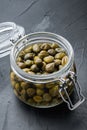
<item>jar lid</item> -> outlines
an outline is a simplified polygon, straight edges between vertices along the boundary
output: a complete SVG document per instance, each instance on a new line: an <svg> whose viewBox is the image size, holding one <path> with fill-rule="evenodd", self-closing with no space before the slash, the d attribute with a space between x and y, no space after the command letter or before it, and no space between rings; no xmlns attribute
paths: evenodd
<svg viewBox="0 0 87 130"><path fill-rule="evenodd" d="M0 23L0 58L4 57L10 54L10 51L12 47L20 37L22 37L25 33L25 31L23 27L15 24L16 23L10 22L3 22L5 23Z"/></svg>

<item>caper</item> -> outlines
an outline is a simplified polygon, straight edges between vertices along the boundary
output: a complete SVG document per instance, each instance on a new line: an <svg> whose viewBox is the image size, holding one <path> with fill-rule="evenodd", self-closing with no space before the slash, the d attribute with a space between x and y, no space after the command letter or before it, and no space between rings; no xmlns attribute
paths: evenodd
<svg viewBox="0 0 87 130"><path fill-rule="evenodd" d="M59 66L61 64L61 60L60 59L56 59L54 60L55 66Z"/></svg>
<svg viewBox="0 0 87 130"><path fill-rule="evenodd" d="M62 65L59 65L59 70L60 70L64 67Z"/></svg>
<svg viewBox="0 0 87 130"><path fill-rule="evenodd" d="M56 43L52 43L51 45L51 49L52 47L54 49L59 47L60 46Z"/></svg>
<svg viewBox="0 0 87 130"><path fill-rule="evenodd" d="M68 60L68 56L64 56L62 59L62 65L65 66L63 65L67 64Z"/></svg>
<svg viewBox="0 0 87 130"><path fill-rule="evenodd" d="M35 103L35 101L31 98L30 97L27 101L27 103L34 105Z"/></svg>
<svg viewBox="0 0 87 130"><path fill-rule="evenodd" d="M20 95L21 100L25 101L27 97L26 90L23 89L21 92L21 97Z"/></svg>
<svg viewBox="0 0 87 130"><path fill-rule="evenodd" d="M49 89L49 94L53 97L57 96L58 94L58 85L54 86L53 88Z"/></svg>
<svg viewBox="0 0 87 130"><path fill-rule="evenodd" d="M49 49L48 52L50 55L54 56L56 53L57 52L53 49Z"/></svg>
<svg viewBox="0 0 87 130"><path fill-rule="evenodd" d="M42 73L40 72L35 73L38 75L39 75Z"/></svg>
<svg viewBox="0 0 87 130"><path fill-rule="evenodd" d="M52 98L51 97L48 93L44 93L43 98L43 100L47 102L51 101Z"/></svg>
<svg viewBox="0 0 87 130"><path fill-rule="evenodd" d="M25 63L21 62L17 62L17 65L22 69L26 67Z"/></svg>
<svg viewBox="0 0 87 130"><path fill-rule="evenodd" d="M37 55L34 59L34 63L39 67L41 67L43 65L42 60L43 59L40 59Z"/></svg>
<svg viewBox="0 0 87 130"><path fill-rule="evenodd" d="M15 73L13 72L11 72L10 75L11 80L14 80L15 78Z"/></svg>
<svg viewBox="0 0 87 130"><path fill-rule="evenodd" d="M44 60L46 63L50 63L54 61L54 57L52 56L48 56L44 58Z"/></svg>
<svg viewBox="0 0 87 130"><path fill-rule="evenodd" d="M53 98L52 101L53 104L58 104L58 99L57 98Z"/></svg>
<svg viewBox="0 0 87 130"><path fill-rule="evenodd" d="M33 98L34 101L38 103L41 103L42 101L42 97L37 95L36 94Z"/></svg>
<svg viewBox="0 0 87 130"><path fill-rule="evenodd" d="M16 82L15 87L16 91L19 92L21 91L21 88L18 82L17 84Z"/></svg>
<svg viewBox="0 0 87 130"><path fill-rule="evenodd" d="M44 91L41 89L36 89L36 94L40 96L43 95Z"/></svg>
<svg viewBox="0 0 87 130"><path fill-rule="evenodd" d="M61 53L57 53L55 56L55 59L62 59L65 55L65 53L63 52L59 52Z"/></svg>
<svg viewBox="0 0 87 130"><path fill-rule="evenodd" d="M44 71L44 72L41 73L44 74L46 75L50 73Z"/></svg>
<svg viewBox="0 0 87 130"><path fill-rule="evenodd" d="M55 48L55 50L57 53L62 52L64 52L64 49L59 47L60 48Z"/></svg>
<svg viewBox="0 0 87 130"><path fill-rule="evenodd" d="M14 89L16 82L14 80L12 81L11 82L12 86Z"/></svg>
<svg viewBox="0 0 87 130"><path fill-rule="evenodd" d="M34 64L31 66L31 70L34 72L38 72L39 70L39 69L36 64Z"/></svg>
<svg viewBox="0 0 87 130"><path fill-rule="evenodd" d="M43 50L37 55L42 59L50 54L47 53L49 52L47 52L44 50Z"/></svg>
<svg viewBox="0 0 87 130"><path fill-rule="evenodd" d="M21 78L16 75L15 78L16 81L21 82L23 80Z"/></svg>
<svg viewBox="0 0 87 130"><path fill-rule="evenodd" d="M48 83L44 86L49 89L55 86L55 83Z"/></svg>
<svg viewBox="0 0 87 130"><path fill-rule="evenodd" d="M22 69L23 71L28 73L30 70L29 68L26 68Z"/></svg>
<svg viewBox="0 0 87 130"><path fill-rule="evenodd" d="M27 91L28 96L31 97L35 94L35 89L33 88L28 88Z"/></svg>
<svg viewBox="0 0 87 130"><path fill-rule="evenodd" d="M44 84L35 84L35 87L41 89L45 88L44 87Z"/></svg>
<svg viewBox="0 0 87 130"><path fill-rule="evenodd" d="M25 54L26 53L22 50L19 54L18 56L22 58L23 58Z"/></svg>
<svg viewBox="0 0 87 130"><path fill-rule="evenodd" d="M26 53L31 53L33 49L33 48L34 47L30 46L28 47L23 51Z"/></svg>
<svg viewBox="0 0 87 130"><path fill-rule="evenodd" d="M46 65L46 68L45 68L48 73L54 72L55 70L55 64L54 63L50 63Z"/></svg>
<svg viewBox="0 0 87 130"><path fill-rule="evenodd" d="M47 50L51 48L51 46L47 43L43 43L41 46L42 51L43 50Z"/></svg>
<svg viewBox="0 0 87 130"><path fill-rule="evenodd" d="M33 52L38 53L40 50L40 48L38 44L34 44L33 47Z"/></svg>
<svg viewBox="0 0 87 130"><path fill-rule="evenodd" d="M30 71L29 70L28 74L36 74L34 72Z"/></svg>
<svg viewBox="0 0 87 130"><path fill-rule="evenodd" d="M35 55L34 53L29 53L25 54L24 58L25 60L30 59L32 60Z"/></svg>
<svg viewBox="0 0 87 130"><path fill-rule="evenodd" d="M42 71L45 71L46 65L45 61L44 63L43 61Z"/></svg>
<svg viewBox="0 0 87 130"><path fill-rule="evenodd" d="M33 65L33 61L31 60L26 60L25 62L26 66L27 66L31 67L29 66Z"/></svg>
<svg viewBox="0 0 87 130"><path fill-rule="evenodd" d="M25 82L21 82L21 85L22 89L27 89L29 86L30 88L29 83Z"/></svg>
<svg viewBox="0 0 87 130"><path fill-rule="evenodd" d="M17 62L22 62L22 58L20 56L18 57L17 58Z"/></svg>
<svg viewBox="0 0 87 130"><path fill-rule="evenodd" d="M15 95L18 97L19 97L19 94L18 93L15 89L13 90Z"/></svg>

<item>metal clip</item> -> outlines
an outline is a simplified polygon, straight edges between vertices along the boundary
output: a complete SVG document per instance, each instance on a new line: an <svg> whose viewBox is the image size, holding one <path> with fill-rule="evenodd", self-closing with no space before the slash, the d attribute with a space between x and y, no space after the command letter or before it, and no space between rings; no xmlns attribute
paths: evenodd
<svg viewBox="0 0 87 130"><path fill-rule="evenodd" d="M81 104L84 102L85 98L83 95L81 91L81 88L79 83L77 79L77 77L76 74L74 72L70 71L70 77L69 78L70 78L70 80L73 82L75 88L76 88L77 96L78 96L78 101L74 104L72 102L68 93L68 94L67 89L68 88L66 83L66 80L62 78L60 80L62 82L61 88L60 86L59 93L60 93L61 97L65 103L66 102L68 106L68 107L70 110L73 110L76 109ZM61 93L64 92L65 96ZM65 97L66 96L66 97Z"/></svg>

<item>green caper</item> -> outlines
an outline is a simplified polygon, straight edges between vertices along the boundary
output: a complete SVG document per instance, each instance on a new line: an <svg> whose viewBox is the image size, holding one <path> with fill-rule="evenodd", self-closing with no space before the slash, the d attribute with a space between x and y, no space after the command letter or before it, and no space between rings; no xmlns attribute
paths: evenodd
<svg viewBox="0 0 87 130"><path fill-rule="evenodd" d="M42 71L45 71L46 65L45 61L44 63L43 61Z"/></svg>
<svg viewBox="0 0 87 130"><path fill-rule="evenodd" d="M54 49L59 47L60 46L56 43L52 43L51 45L51 49L52 47Z"/></svg>
<svg viewBox="0 0 87 130"><path fill-rule="evenodd" d="M45 88L44 87L44 84L35 84L35 87L41 89Z"/></svg>
<svg viewBox="0 0 87 130"><path fill-rule="evenodd" d="M43 50L47 50L51 48L51 46L47 43L43 43L41 46L42 51Z"/></svg>
<svg viewBox="0 0 87 130"><path fill-rule="evenodd" d="M60 48L55 48L55 50L57 53L61 52L65 52L64 49L59 47Z"/></svg>
<svg viewBox="0 0 87 130"><path fill-rule="evenodd" d="M35 55L34 53L29 53L25 54L24 58L25 60L29 59L32 60Z"/></svg>
<svg viewBox="0 0 87 130"><path fill-rule="evenodd" d="M29 83L25 82L21 82L21 87L22 89L26 89L29 88Z"/></svg>
<svg viewBox="0 0 87 130"><path fill-rule="evenodd" d="M36 74L34 72L30 71L29 70L28 74Z"/></svg>
<svg viewBox="0 0 87 130"><path fill-rule="evenodd" d="M30 70L29 68L26 68L22 69L23 71L28 73Z"/></svg>
<svg viewBox="0 0 87 130"><path fill-rule="evenodd" d="M42 67L43 63L42 64L42 59L37 56L34 58L34 62L38 67Z"/></svg>
<svg viewBox="0 0 87 130"><path fill-rule="evenodd" d="M20 95L21 100L26 101L27 97L26 90L23 89L21 92L21 97Z"/></svg>
<svg viewBox="0 0 87 130"><path fill-rule="evenodd" d="M19 54L18 56L22 58L23 58L25 54L26 53L22 50Z"/></svg>
<svg viewBox="0 0 87 130"><path fill-rule="evenodd" d="M30 104L34 105L35 103L35 101L31 98L30 97L27 101L28 104Z"/></svg>
<svg viewBox="0 0 87 130"><path fill-rule="evenodd" d="M57 52L53 49L49 49L48 52L50 55L54 56L56 53Z"/></svg>
<svg viewBox="0 0 87 130"><path fill-rule="evenodd" d="M36 94L40 96L43 95L44 91L41 89L36 89Z"/></svg>
<svg viewBox="0 0 87 130"><path fill-rule="evenodd" d="M49 102L50 102L52 98L51 97L48 93L44 93L43 98L44 101Z"/></svg>
<svg viewBox="0 0 87 130"><path fill-rule="evenodd" d="M59 65L59 70L60 70L64 67L62 65Z"/></svg>
<svg viewBox="0 0 87 130"><path fill-rule="evenodd" d="M63 65L67 64L68 60L68 56L64 56L62 59L62 65L65 66Z"/></svg>
<svg viewBox="0 0 87 130"><path fill-rule="evenodd" d="M25 62L26 66L27 66L31 67L29 66L33 65L33 61L31 60L26 60Z"/></svg>
<svg viewBox="0 0 87 130"><path fill-rule="evenodd" d="M35 94L35 89L33 88L28 88L27 91L28 96L31 97Z"/></svg>
<svg viewBox="0 0 87 130"><path fill-rule="evenodd" d="M11 82L13 89L15 87L16 83L13 79Z"/></svg>
<svg viewBox="0 0 87 130"><path fill-rule="evenodd" d="M48 83L44 86L49 89L55 86L55 83Z"/></svg>
<svg viewBox="0 0 87 130"><path fill-rule="evenodd" d="M15 78L15 79L17 82L21 82L23 80L21 78L16 75Z"/></svg>
<svg viewBox="0 0 87 130"><path fill-rule="evenodd" d="M59 66L61 64L61 60L59 59L55 59L54 62L55 62L55 66Z"/></svg>
<svg viewBox="0 0 87 130"><path fill-rule="evenodd" d="M47 63L45 70L49 73L51 73L55 71L55 63L49 63L48 65Z"/></svg>
<svg viewBox="0 0 87 130"><path fill-rule="evenodd" d="M43 50L37 55L42 59L47 56L49 55L47 51Z"/></svg>
<svg viewBox="0 0 87 130"><path fill-rule="evenodd" d="M15 73L13 72L11 72L10 75L11 80L14 80L15 78Z"/></svg>
<svg viewBox="0 0 87 130"><path fill-rule="evenodd" d="M37 103L41 103L42 101L42 97L37 95L36 94L33 98L33 100Z"/></svg>
<svg viewBox="0 0 87 130"><path fill-rule="evenodd" d="M58 99L57 98L53 98L52 101L53 104L58 104Z"/></svg>
<svg viewBox="0 0 87 130"><path fill-rule="evenodd" d="M39 69L36 64L34 64L31 66L31 70L34 72L38 72L39 70Z"/></svg>
<svg viewBox="0 0 87 130"><path fill-rule="evenodd" d="M38 53L40 50L40 48L38 44L34 44L33 47L33 52Z"/></svg>
<svg viewBox="0 0 87 130"><path fill-rule="evenodd" d="M15 89L13 90L15 95L18 97L19 97L19 94L18 93Z"/></svg>
<svg viewBox="0 0 87 130"><path fill-rule="evenodd" d="M55 59L62 59L66 54L63 52L59 52L61 53L57 53L55 56Z"/></svg>
<svg viewBox="0 0 87 130"><path fill-rule="evenodd" d="M31 53L33 49L33 48L34 47L30 46L28 47L23 51L26 53Z"/></svg>
<svg viewBox="0 0 87 130"><path fill-rule="evenodd" d="M16 82L15 87L16 91L19 93L21 90L21 88L18 82L17 84Z"/></svg>
<svg viewBox="0 0 87 130"><path fill-rule="evenodd" d="M56 86L52 87L54 88L49 89L49 94L53 97L57 96L58 94L58 87L59 89L58 85Z"/></svg>
<svg viewBox="0 0 87 130"><path fill-rule="evenodd" d="M54 61L54 57L52 56L48 56L44 58L44 60L46 63L50 63Z"/></svg>
<svg viewBox="0 0 87 130"><path fill-rule="evenodd" d="M17 65L22 69L26 67L25 63L21 62L17 62Z"/></svg>
<svg viewBox="0 0 87 130"><path fill-rule="evenodd" d="M16 58L18 59L15 61L19 62L22 62L22 58L20 56Z"/></svg>

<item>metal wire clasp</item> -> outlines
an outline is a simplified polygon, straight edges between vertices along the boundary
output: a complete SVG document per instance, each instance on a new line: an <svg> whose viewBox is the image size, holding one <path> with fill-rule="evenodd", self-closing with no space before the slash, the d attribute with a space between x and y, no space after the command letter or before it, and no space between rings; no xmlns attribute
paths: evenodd
<svg viewBox="0 0 87 130"><path fill-rule="evenodd" d="M66 80L64 78L60 78L61 83L62 83L60 88L59 91L60 94L62 99L63 99L63 101L67 103L69 109L72 110L76 109L78 106L84 102L85 98L82 93L81 90L80 84L79 83L77 79L77 76L74 72L70 71L69 75L69 79L73 82L76 92L77 92L78 100L75 104L73 104L67 91L68 86L67 85ZM65 96L63 94L64 92Z"/></svg>

